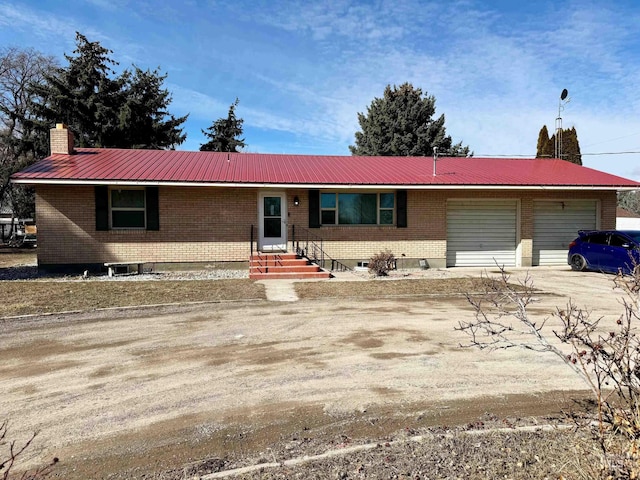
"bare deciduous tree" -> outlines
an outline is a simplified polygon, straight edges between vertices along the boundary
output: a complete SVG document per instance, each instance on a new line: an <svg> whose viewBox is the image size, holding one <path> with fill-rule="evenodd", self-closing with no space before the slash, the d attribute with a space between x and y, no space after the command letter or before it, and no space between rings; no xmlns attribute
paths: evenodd
<svg viewBox="0 0 640 480"><path fill-rule="evenodd" d="M502 268L499 279L485 278L486 291L479 295L466 295L474 310L474 320L461 321L456 329L468 335L470 342L461 346L492 350L499 349L522 348L542 353L549 352L557 356L585 381L592 393L597 406L597 417L594 422L583 424L587 428L591 428L601 450L602 466L602 478L640 478L640 269L636 268L631 276L616 275L613 280L614 290L623 292L620 301L622 312L613 326L604 325L602 318L592 319L592 313L576 306L571 300L565 308L558 308L553 316L560 324L549 337L549 329L543 329L548 319L538 320L527 311L535 292L530 275L515 285Z"/></svg>
<svg viewBox="0 0 640 480"><path fill-rule="evenodd" d="M33 98L30 87L43 81L44 75L56 66L53 58L44 55L32 49L21 49L13 47L0 50L0 206L4 202L16 203L20 197L11 195L12 188L9 182L10 175L24 167L47 153L47 139L36 131L31 110ZM11 205L16 209L20 209L21 205Z"/></svg>

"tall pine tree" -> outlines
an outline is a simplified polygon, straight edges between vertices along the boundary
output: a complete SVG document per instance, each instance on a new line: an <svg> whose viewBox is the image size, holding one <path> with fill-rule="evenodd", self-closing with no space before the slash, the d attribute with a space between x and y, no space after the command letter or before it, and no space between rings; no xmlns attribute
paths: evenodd
<svg viewBox="0 0 640 480"><path fill-rule="evenodd" d="M404 83L398 87L387 85L382 98L374 98L366 113L357 113L361 131L355 133L355 145L348 146L353 155L404 156L431 156L436 146L440 155L455 156L469 156L469 146L463 146L461 142L454 145L450 136L446 135L444 114L436 119L431 118L435 115L435 97L424 94L420 88L415 88L411 83Z"/></svg>
<svg viewBox="0 0 640 480"><path fill-rule="evenodd" d="M570 129L562 129L562 145L561 158L565 160L582 166L581 153L576 129L573 127ZM556 133L549 137L548 131L545 124L539 132L537 147L536 158L554 158L556 154Z"/></svg>
<svg viewBox="0 0 640 480"><path fill-rule="evenodd" d="M124 83L124 101L119 110L118 125L111 143L116 147L149 149L172 148L184 142L186 136L180 127L186 120L187 116L177 118L167 112L167 108L171 101L171 96L168 90L162 88L166 75L162 75L158 69L152 71L148 70L144 71L134 65L134 72L125 71L122 76Z"/></svg>
<svg viewBox="0 0 640 480"><path fill-rule="evenodd" d="M536 158L552 158L554 155L554 144L550 142L547 126L545 124L541 129L539 133L537 145L537 149Z"/></svg>
<svg viewBox="0 0 640 480"><path fill-rule="evenodd" d="M235 102L230 105L227 118L223 117L213 122L213 124L205 130L201 130L204 135L210 140L200 146L200 151L229 152L239 152L240 149L245 147L244 138L239 138L243 132L243 119L236 117L235 110L239 102L237 97Z"/></svg>
<svg viewBox="0 0 640 480"><path fill-rule="evenodd" d="M181 128L187 116L177 118L167 112L171 99L169 92L161 87L166 77L157 71L143 71L136 67L133 73L127 70L117 77L112 68L119 64L109 56L114 52L101 46L99 42L91 42L82 34L76 33L76 49L73 56L65 55L69 66L56 69L53 73L46 76L42 84L34 86L33 93L38 97L37 114L42 120L42 129L46 131L54 123L63 122L70 126L75 136L77 146L84 147L157 148L173 148L183 142L186 137Z"/></svg>

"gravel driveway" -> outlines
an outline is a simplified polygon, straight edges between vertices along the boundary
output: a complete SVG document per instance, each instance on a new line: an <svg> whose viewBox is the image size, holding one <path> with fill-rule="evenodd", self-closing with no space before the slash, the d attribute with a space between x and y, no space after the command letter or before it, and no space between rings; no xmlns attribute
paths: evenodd
<svg viewBox="0 0 640 480"><path fill-rule="evenodd" d="M350 427L351 436L382 436L405 426L432 425L468 421L488 411L526 416L555 410L584 386L556 357L515 350L487 353L458 347L466 339L453 329L459 319L471 319L472 312L463 297L438 298L417 296L406 298L366 298L247 302L152 310L111 310L78 315L56 316L4 321L0 326L0 406L17 436L40 430L32 464L55 455L61 458L60 478L126 478L131 478L144 472L161 471L207 457L269 456L270 445L300 436L311 439ZM543 318L573 297L576 303L613 320L622 312L610 276L570 271L566 268L537 268L530 270L536 287L541 291L530 313ZM427 272L398 272L404 277L431 275L480 275L481 269L453 269ZM513 270L513 279L525 277L526 270Z"/></svg>

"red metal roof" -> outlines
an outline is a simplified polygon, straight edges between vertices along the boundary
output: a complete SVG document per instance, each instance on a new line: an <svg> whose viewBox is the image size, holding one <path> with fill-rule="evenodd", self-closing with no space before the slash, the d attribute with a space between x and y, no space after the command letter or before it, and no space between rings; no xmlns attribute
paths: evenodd
<svg viewBox="0 0 640 480"><path fill-rule="evenodd" d="M59 183L82 184L138 183L143 184L206 184L319 186L332 185L411 186L428 188L442 186L565 187L601 187L606 188L623 187L640 188L640 183L557 159L456 158L444 157L438 158L435 176L433 157L375 157L296 155L173 151L169 150L140 150L80 148L72 155L52 155L12 176L12 180L18 183L37 184Z"/></svg>

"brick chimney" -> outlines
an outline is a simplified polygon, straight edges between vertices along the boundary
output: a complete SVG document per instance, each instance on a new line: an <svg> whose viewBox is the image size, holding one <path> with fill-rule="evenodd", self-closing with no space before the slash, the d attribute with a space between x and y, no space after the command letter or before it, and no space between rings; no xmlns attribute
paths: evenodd
<svg viewBox="0 0 640 480"><path fill-rule="evenodd" d="M51 154L64 154L66 155L73 154L74 150L74 140L73 133L68 129L66 125L62 123L58 123L55 128L50 129L50 142Z"/></svg>

